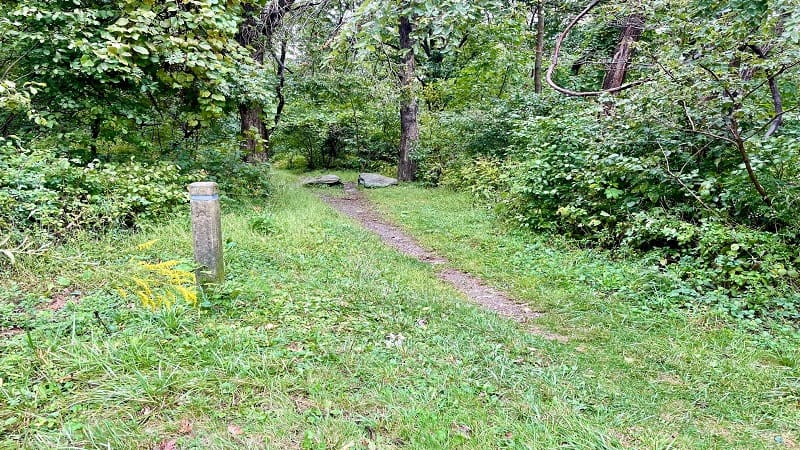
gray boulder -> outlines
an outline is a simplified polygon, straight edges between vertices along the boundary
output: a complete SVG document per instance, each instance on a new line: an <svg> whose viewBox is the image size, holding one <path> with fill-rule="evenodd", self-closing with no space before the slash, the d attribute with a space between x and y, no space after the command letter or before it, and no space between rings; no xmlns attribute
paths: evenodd
<svg viewBox="0 0 800 450"><path fill-rule="evenodd" d="M317 177L304 179L301 184L304 185L326 185L330 186L337 185L341 185L341 178L335 175L330 174L328 175L324 175Z"/></svg>
<svg viewBox="0 0 800 450"><path fill-rule="evenodd" d="M387 177L379 174L371 173L359 173L358 183L362 185L367 188L375 188L386 187L398 184L398 180L394 178Z"/></svg>

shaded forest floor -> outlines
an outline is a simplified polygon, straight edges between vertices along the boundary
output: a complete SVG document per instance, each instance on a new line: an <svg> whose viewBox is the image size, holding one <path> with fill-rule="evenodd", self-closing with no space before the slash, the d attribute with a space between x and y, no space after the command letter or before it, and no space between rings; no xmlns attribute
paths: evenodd
<svg viewBox="0 0 800 450"><path fill-rule="evenodd" d="M388 220L401 227L423 247L443 257L441 264L431 265L387 247L380 238L324 203L317 195L339 196L339 190L299 188L291 175L278 173L270 202L225 202L223 222L228 280L200 302L201 308L176 306L151 312L120 293L132 263L190 259L191 253L188 213L135 234L109 234L99 239L81 235L44 255L25 258L13 272L0 273L0 328L7 331L0 339L0 448L320 448L575 448L797 448L800 437L800 346L789 338L769 339L735 330L714 314L655 310L627 299L626 292L652 289L649 272L640 262L611 260L603 253L571 247L568 242L504 228L493 215L454 192L405 186L364 193ZM439 275L448 269L465 272L543 315L522 324L477 306ZM525 330L530 324L569 340L552 340Z"/></svg>

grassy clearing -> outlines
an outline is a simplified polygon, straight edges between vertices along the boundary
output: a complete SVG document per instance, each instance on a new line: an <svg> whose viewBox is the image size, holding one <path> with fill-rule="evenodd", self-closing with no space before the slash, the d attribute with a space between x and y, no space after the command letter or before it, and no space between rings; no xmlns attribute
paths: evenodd
<svg viewBox="0 0 800 450"><path fill-rule="evenodd" d="M132 258L154 262L191 257L188 220L182 217L136 234L116 234L97 239L81 237L40 257L26 258L15 271L0 274L1 328L22 327L26 332L0 338L0 448L149 448L174 441L181 448L629 448L788 448L799 436L797 347L768 350L752 344L746 335L678 314L660 315L626 304L607 294L622 286L637 287L638 266L610 263L598 255L500 230L491 217L456 194L408 187L373 192L371 196L426 244L446 254L455 264L506 288L549 313L541 324L574 338L565 345L522 332L517 325L471 306L433 276L432 268L385 248L379 240L322 204L311 191L294 187L294 177L278 174L274 199L266 204L226 204L223 220L228 280L198 308L179 306L150 313L114 290L127 282ZM53 312L45 306L66 295L72 301Z"/></svg>
<svg viewBox="0 0 800 450"><path fill-rule="evenodd" d="M475 207L469 197L444 190L434 190L405 186L396 189L374 190L368 195L386 214L418 237L421 243L449 258L453 265L478 275L548 315L537 321L552 331L573 337L568 345L554 347L549 356L560 362L573 361L577 379L563 381L562 399L618 424L615 429L622 442L635 447L660 447L671 435L673 446L688 448L737 446L744 448L795 446L800 432L798 406L800 379L798 339L790 335L754 336L731 328L721 315L708 311L691 314L681 311L652 309L675 301L666 298L658 276L641 261L611 261L605 252L570 248L569 243L550 236L539 236L504 228L489 211ZM648 298L647 302L629 301L631 291ZM642 440L646 435L659 436L661 440Z"/></svg>

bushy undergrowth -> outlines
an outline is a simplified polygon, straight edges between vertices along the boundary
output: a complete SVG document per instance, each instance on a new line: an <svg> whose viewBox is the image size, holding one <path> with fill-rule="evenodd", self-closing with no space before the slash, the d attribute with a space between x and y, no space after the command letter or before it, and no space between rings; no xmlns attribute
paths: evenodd
<svg viewBox="0 0 800 450"><path fill-rule="evenodd" d="M448 152L473 156L429 171L425 176L457 189L468 191L521 227L570 236L589 246L631 250L654 254L660 270L673 274L681 285L682 298L675 301L682 305L711 305L739 318L756 320L763 316L797 321L800 317L798 236L800 232L796 213L800 190L796 182L797 145L789 141L799 131L788 124L781 137L767 141L754 140L747 144L755 167L771 197L769 205L755 190L735 149L725 143L713 142L641 121L630 120L623 109L614 117L603 117L600 109L574 109L554 101L550 109L540 105L510 104L506 107L518 112L499 114L490 128L497 142L494 146L486 144L487 132L461 129L448 117L444 117ZM434 164L420 164L423 169L438 165L434 157Z"/></svg>
<svg viewBox="0 0 800 450"><path fill-rule="evenodd" d="M35 236L39 238L59 238L79 229L98 231L113 228L131 228L144 221L152 221L166 216L187 202L187 185L193 181L210 180L219 182L222 191L228 195L260 196L266 194L268 189L267 166L244 164L230 155L212 151L202 153L190 164L179 165L168 161L143 162L132 158L124 162L93 162L85 164L80 161L57 155L47 149L23 149L10 145L0 146L0 233L11 237L5 245L10 245Z"/></svg>

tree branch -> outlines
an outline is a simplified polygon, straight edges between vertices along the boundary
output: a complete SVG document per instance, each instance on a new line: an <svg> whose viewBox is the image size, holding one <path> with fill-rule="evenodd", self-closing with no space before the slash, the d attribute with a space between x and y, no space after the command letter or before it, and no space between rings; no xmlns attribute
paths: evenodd
<svg viewBox="0 0 800 450"><path fill-rule="evenodd" d="M584 97L598 96L606 93L611 94L625 90L650 81L649 79L623 84L618 87L599 91L575 91L564 88L558 85L552 78L554 71L557 66L560 50L564 40L574 26L594 8L599 4L600 0L592 0L586 8L574 18L562 32L557 39L555 44L553 56L551 64L546 73L546 81L552 88L561 93L569 96Z"/></svg>

